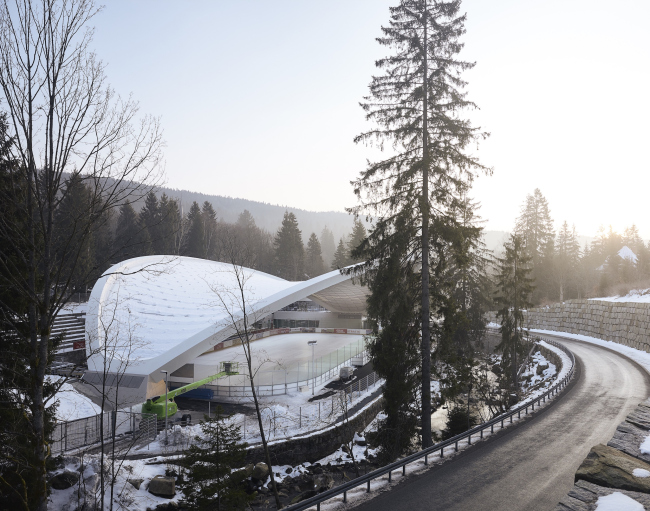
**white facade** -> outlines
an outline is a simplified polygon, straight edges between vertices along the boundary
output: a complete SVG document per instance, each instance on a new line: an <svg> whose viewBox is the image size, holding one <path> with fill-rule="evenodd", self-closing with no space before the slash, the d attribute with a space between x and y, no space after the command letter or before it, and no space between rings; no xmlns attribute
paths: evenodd
<svg viewBox="0 0 650 511"><path fill-rule="evenodd" d="M109 385L119 384L121 395L136 403L165 391L163 369L171 373L237 332L234 325L242 323L245 315L250 324L267 317L294 302L308 298L328 309L326 326L358 327L360 315L365 312L366 288L352 284L350 277L334 271L304 282L291 282L260 272L223 263L186 257L146 256L125 261L112 267L98 280L91 293L86 321L86 341L89 369L84 379L95 383L107 373L115 375Z"/></svg>

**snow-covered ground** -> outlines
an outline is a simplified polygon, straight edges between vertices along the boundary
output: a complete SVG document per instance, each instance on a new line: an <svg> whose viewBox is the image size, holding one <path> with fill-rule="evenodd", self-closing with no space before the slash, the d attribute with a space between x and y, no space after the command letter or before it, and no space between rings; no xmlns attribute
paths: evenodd
<svg viewBox="0 0 650 511"><path fill-rule="evenodd" d="M62 421L70 421L81 418L93 416L100 413L101 408L94 403L87 397L81 394L69 383L63 383L55 398L59 403L56 413L57 420ZM50 375L45 376L50 382L61 382L65 377Z"/></svg>
<svg viewBox="0 0 650 511"><path fill-rule="evenodd" d="M596 507L595 511L644 511L644 506L638 502L620 492L615 492L605 496L599 497L596 503Z"/></svg>
<svg viewBox="0 0 650 511"><path fill-rule="evenodd" d="M650 302L650 288L646 289L638 289L632 290L627 294L623 296L613 296L607 297L593 298L592 300L598 301L619 302L642 303L646 303Z"/></svg>

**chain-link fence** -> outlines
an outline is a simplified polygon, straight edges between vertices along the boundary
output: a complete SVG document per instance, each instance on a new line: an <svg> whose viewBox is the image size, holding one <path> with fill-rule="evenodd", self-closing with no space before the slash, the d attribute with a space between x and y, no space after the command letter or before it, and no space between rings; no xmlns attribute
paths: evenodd
<svg viewBox="0 0 650 511"><path fill-rule="evenodd" d="M114 411L72 421L60 422L56 423L52 438L51 449L54 454L64 453L84 448L96 447L102 440L106 442L115 439L120 449L138 444L142 445L152 441L156 436L156 415L124 411Z"/></svg>

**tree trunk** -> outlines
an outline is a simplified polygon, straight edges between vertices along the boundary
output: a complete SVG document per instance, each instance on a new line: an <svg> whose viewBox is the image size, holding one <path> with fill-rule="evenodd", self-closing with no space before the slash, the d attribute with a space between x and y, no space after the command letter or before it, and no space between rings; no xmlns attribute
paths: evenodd
<svg viewBox="0 0 650 511"><path fill-rule="evenodd" d="M423 46L424 54L422 124L423 149L422 160L422 168L423 184L421 201L422 227L422 297L421 305L422 311L421 327L422 333L421 355L422 359L422 387L421 391L422 407L421 423L422 435L422 449L432 445L431 420L431 393L430 389L431 371L430 307L429 276L429 204L428 181L429 177L428 130L428 92L427 81L428 77L427 32L427 26L426 13L427 5L425 0L424 13L424 31Z"/></svg>

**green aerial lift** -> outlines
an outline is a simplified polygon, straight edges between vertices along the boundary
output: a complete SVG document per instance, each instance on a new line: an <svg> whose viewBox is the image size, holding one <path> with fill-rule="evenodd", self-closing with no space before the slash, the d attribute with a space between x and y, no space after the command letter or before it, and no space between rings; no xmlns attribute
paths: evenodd
<svg viewBox="0 0 650 511"><path fill-rule="evenodd" d="M165 420L165 408L167 408L167 418L171 417L176 413L178 409L177 405L174 401L174 397L226 376L235 375L239 374L237 362L221 362L220 372L216 374L168 392L166 395L159 396L148 399L142 406L142 412L147 413L156 414L158 419Z"/></svg>

